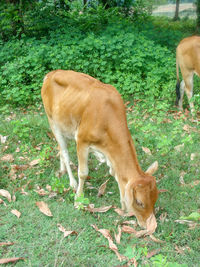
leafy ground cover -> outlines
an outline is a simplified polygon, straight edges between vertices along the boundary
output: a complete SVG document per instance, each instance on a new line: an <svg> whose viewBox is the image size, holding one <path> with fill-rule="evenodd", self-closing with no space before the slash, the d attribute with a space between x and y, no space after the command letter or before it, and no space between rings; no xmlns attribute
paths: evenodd
<svg viewBox="0 0 200 267"><path fill-rule="evenodd" d="M107 167L98 163L92 156L89 161L90 173L90 179L86 182L85 194L80 201L83 205L93 204L97 207L104 207L113 206L107 211L102 213L83 210L74 208L74 193L69 187L67 176L57 178L56 173L59 168L59 161L57 145L49 129L48 123L42 107L10 110L6 107L1 108L1 123L0 127L1 139L1 149L0 188L8 191L12 197L11 203L7 198L1 196L0 213L0 259L17 257L24 258L16 262L16 266L127 266L131 264L129 260L134 258L133 264L140 266L198 266L200 260L199 249L200 234L199 229L199 222L200 204L199 193L200 189L199 148L200 119L198 114L194 119L188 114L187 110L183 113L167 109L158 103L154 106L149 106L147 111L141 101L127 103L127 117L130 130L134 140L140 164L144 170L157 159L160 167L155 175L161 192L156 207L156 215L158 226L154 237L164 242L159 244L148 237L137 238L132 234L122 232L120 244L117 243L114 237L123 226L124 221L134 222L135 218L123 217L116 213L114 207L120 207L118 187L113 177L109 176ZM120 262L118 257L109 247L108 241L101 233L94 229L93 224L100 229L108 230L120 254L127 257ZM74 175L77 177L77 162L75 148L75 144L71 143L69 147ZM48 206L52 216L47 216L40 211L38 206L43 200ZM105 191L101 197L97 197L100 186L108 179ZM128 225L139 231L138 225ZM17 213L12 210L18 210L21 214ZM73 231L69 236L67 231ZM11 242L9 247L7 242Z"/></svg>
<svg viewBox="0 0 200 267"><path fill-rule="evenodd" d="M188 23L168 23L163 19L151 19L135 23L129 19L125 19L119 15L110 15L109 19L105 25L99 22L99 29L90 28L90 30L81 24L82 20L89 23L94 23L93 19L83 14L77 16L77 24L67 21L65 27L60 25L57 29L52 29L47 35L39 37L24 36L19 40L12 37L8 42L0 43L0 69L1 73L0 82L0 104L8 103L13 105L20 106L33 104L40 100L40 89L44 75L50 71L57 69L70 69L86 73L101 80L102 82L109 83L117 87L121 94L126 97L133 97L136 99L143 99L144 97L150 102L160 99L171 104L175 96L176 65L175 56L175 50L180 40L189 35L193 34L193 27ZM199 104L199 94L195 94L195 103ZM179 25L185 25L184 30ZM194 88L198 88L196 82Z"/></svg>

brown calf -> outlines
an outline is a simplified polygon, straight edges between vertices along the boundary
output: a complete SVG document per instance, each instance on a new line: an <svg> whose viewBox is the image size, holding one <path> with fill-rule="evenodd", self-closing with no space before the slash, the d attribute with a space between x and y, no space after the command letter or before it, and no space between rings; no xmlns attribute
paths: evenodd
<svg viewBox="0 0 200 267"><path fill-rule="evenodd" d="M193 37L189 37L182 40L177 47L176 52L176 60L177 78L176 93L177 95L176 104L179 105L179 108L182 109L182 105L184 92L185 90L186 92L191 110L192 114L194 111L194 105L192 101L191 100L193 93L193 77L194 73L200 76L200 37L196 36L191 36ZM179 65L181 70L183 80L180 85L179 76Z"/></svg>
<svg viewBox="0 0 200 267"><path fill-rule="evenodd" d="M100 160L104 158L110 169L110 174L115 177L119 187L122 209L133 213L137 218L140 225L146 228L148 218L151 218L156 223L154 213L154 206L158 197L158 192L155 178L151 175L157 168L157 162L153 163L146 172L142 171L138 162L134 145L132 138L127 126L126 114L124 105L121 97L117 90L112 86L101 82L85 74L72 71L57 70L49 73L44 79L42 90L42 98L49 123L60 148L60 162L61 173L67 169L70 181L70 185L77 190L76 197L80 196L83 192L84 182L88 174L88 156L89 152L94 152ZM76 140L78 163L78 174L79 182L78 187L76 181L73 176L70 166L70 162L67 149L67 140L72 138Z"/></svg>

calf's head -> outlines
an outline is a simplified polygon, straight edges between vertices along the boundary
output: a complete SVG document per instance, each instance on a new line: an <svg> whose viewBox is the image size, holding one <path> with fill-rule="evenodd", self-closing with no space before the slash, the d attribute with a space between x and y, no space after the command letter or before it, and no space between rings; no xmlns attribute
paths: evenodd
<svg viewBox="0 0 200 267"><path fill-rule="evenodd" d="M125 202L127 210L129 213L133 213L136 217L140 226L147 229L148 230L150 224L153 225L157 226L155 217L154 212L154 206L157 200L158 196L158 190L156 185L156 181L155 177L151 176L157 169L158 167L158 162L154 162L148 169L140 179L129 181L125 189Z"/></svg>

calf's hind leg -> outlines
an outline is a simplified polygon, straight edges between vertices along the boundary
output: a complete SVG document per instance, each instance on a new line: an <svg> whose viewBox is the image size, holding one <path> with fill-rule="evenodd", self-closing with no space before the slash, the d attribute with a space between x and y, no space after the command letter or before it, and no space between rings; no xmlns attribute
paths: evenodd
<svg viewBox="0 0 200 267"><path fill-rule="evenodd" d="M51 121L50 124L51 127L55 137L59 145L60 149L60 169L61 173L65 171L66 168L69 176L70 182L70 186L76 190L77 188L77 183L72 173L72 171L70 165L70 160L67 148L67 143L61 132L57 126Z"/></svg>
<svg viewBox="0 0 200 267"><path fill-rule="evenodd" d="M182 78L184 78L185 86L185 91L189 102L190 108L192 113L194 113L194 105L191 99L193 95L193 72L191 72L187 74Z"/></svg>

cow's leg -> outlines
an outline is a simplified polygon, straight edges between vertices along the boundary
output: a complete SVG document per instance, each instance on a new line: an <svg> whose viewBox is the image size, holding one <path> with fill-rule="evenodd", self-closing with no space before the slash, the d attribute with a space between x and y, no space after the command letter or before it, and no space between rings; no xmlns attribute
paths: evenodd
<svg viewBox="0 0 200 267"><path fill-rule="evenodd" d="M180 86L180 98L178 102L179 109L183 110L181 109L183 109L182 104L183 106L183 99L185 88L185 84L184 80L182 80Z"/></svg>
<svg viewBox="0 0 200 267"><path fill-rule="evenodd" d="M192 113L194 113L195 109L194 111L194 105L191 99L193 95L193 74L195 73L191 72L189 74L188 72L185 76L184 78L183 76L185 83L185 91L187 95L190 107Z"/></svg>
<svg viewBox="0 0 200 267"><path fill-rule="evenodd" d="M60 171L61 175L65 174L67 170L66 169L65 163L64 162L64 158L63 158L61 150L60 151Z"/></svg>
<svg viewBox="0 0 200 267"><path fill-rule="evenodd" d="M60 130L53 122L54 121L48 120L50 121L50 125L56 139L59 145L60 149L60 168L61 174L66 168L69 176L70 182L70 186L74 188L76 191L77 187L77 183L72 173L72 171L70 165L70 160L68 152L66 139L65 139Z"/></svg>
<svg viewBox="0 0 200 267"><path fill-rule="evenodd" d="M88 157L89 149L88 145L78 140L77 141L77 148L78 166L78 172L79 182L77 191L76 196L76 198L80 196L83 192L84 183L86 178L87 178L88 174Z"/></svg>

